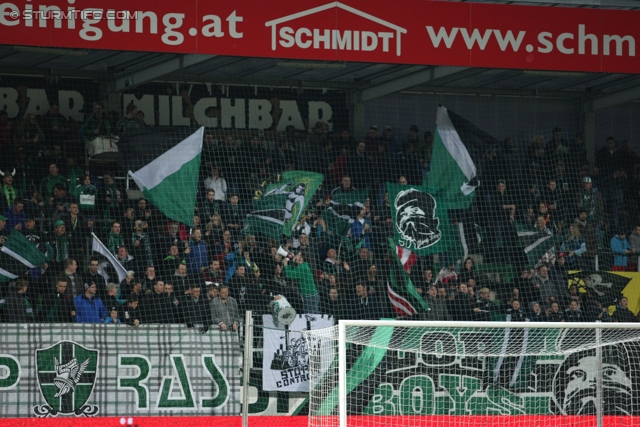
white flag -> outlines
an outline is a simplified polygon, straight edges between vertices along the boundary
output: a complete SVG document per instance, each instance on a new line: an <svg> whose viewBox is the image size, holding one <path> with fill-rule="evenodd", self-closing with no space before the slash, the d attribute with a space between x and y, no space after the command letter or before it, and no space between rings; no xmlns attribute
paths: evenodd
<svg viewBox="0 0 640 427"><path fill-rule="evenodd" d="M121 282L126 278L127 274L126 270L120 263L114 254L110 252L98 238L92 233L93 238L92 245L92 250L99 253L105 257L116 271L118 276L119 282Z"/></svg>

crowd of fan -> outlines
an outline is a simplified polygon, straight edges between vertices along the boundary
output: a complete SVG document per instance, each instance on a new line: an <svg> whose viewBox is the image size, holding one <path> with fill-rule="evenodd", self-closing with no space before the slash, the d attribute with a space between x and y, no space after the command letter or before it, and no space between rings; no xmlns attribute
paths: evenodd
<svg viewBox="0 0 640 427"><path fill-rule="evenodd" d="M103 171L101 177L75 153L64 154L61 146L69 126L55 104L40 123L31 113L17 126L0 109L0 148L5 156L0 191L0 246L10 231L17 230L44 250L46 241L53 250L53 259L0 289L0 297L5 296L2 313L5 322L60 322L125 323L133 326L156 323L182 323L199 326L204 333L213 324L224 330L236 330L246 309L261 315L285 304L281 296L300 313L325 313L340 318L373 319L398 316L387 296L386 281L395 256L388 250L387 239L393 236L390 203L384 183L421 184L430 169L433 135L410 126L406 139L398 138L390 126L380 133L375 125L358 141L346 129L331 134L327 123L319 122L307 132L292 128L271 138L250 134L245 142L233 135L207 131L203 146L200 187L193 224L172 223L144 199L130 200L112 171ZM511 137L490 148L479 165L481 185L469 211L451 213L451 220L486 230L482 243L469 242L469 252L482 256L448 261L446 255L422 257L409 273L413 283L431 310L419 318L438 320L494 320L499 318L562 321L636 321L625 298L619 298L615 314L609 317L607 303L575 286L567 287L569 269L594 269L594 258L604 248L614 253L613 270L636 270L631 255L640 252L640 228L638 218L640 187L639 157L631 151L629 142L607 138L605 146L596 153L596 168L590 168L582 136L566 141L557 127L549 141L536 136L525 153L519 153ZM326 177L290 239L279 241L242 233L253 193L284 170L306 170L323 173ZM348 192L369 187L370 195L348 234L348 244L328 228L323 215L336 192ZM518 256L515 223L543 235L564 235L552 258L530 270ZM114 124L109 121L100 102L80 130L88 138L106 133L124 133L145 123L134 105L127 107L126 116ZM87 256L87 243L94 232L129 273L121 283L116 283L117 273L101 258ZM511 283L502 283L491 275L477 272L474 259L487 263L516 265L522 274ZM291 257L277 253L281 244Z"/></svg>

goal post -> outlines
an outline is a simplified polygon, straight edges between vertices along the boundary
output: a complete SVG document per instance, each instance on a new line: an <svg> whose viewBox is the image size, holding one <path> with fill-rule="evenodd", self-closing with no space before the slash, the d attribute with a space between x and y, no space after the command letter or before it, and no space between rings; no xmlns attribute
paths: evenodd
<svg viewBox="0 0 640 427"><path fill-rule="evenodd" d="M454 426L467 427L494 424L504 426L544 425L619 426L636 425L640 420L640 325L620 323L473 322L376 321L341 320L339 325L329 328L304 332L308 341L310 374L309 425L313 427L390 426Z"/></svg>

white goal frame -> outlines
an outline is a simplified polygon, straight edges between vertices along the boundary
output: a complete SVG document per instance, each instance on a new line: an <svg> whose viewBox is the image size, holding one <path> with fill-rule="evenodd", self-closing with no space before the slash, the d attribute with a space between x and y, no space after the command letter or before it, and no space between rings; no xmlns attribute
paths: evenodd
<svg viewBox="0 0 640 427"><path fill-rule="evenodd" d="M338 326L338 368L339 390L339 427L347 427L347 361L346 330L347 326L364 327L417 327L430 328L435 327L444 328L462 328L525 329L595 329L595 347L598 370L598 383L596 391L596 399L601 402L603 394L601 377L602 367L602 329L628 330L635 329L640 330L640 323L588 323L582 322L578 323L556 322L487 322L431 321L356 320L340 320ZM603 427L603 417L601 405L598 405L596 415L597 427Z"/></svg>

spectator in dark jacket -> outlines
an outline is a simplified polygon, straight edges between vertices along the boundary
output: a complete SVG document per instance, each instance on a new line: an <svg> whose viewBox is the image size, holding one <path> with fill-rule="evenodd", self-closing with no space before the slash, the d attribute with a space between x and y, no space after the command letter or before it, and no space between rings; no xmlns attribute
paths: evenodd
<svg viewBox="0 0 640 427"><path fill-rule="evenodd" d="M484 321L492 321L491 313L496 312L500 309L497 304L491 300L491 293L489 289L490 288L482 287L478 293L478 298L475 303L474 308L474 316L475 320Z"/></svg>
<svg viewBox="0 0 640 427"><path fill-rule="evenodd" d="M565 322L564 315L560 310L559 307L559 303L554 301L550 305L550 306L546 315L547 317L547 321L552 322Z"/></svg>
<svg viewBox="0 0 640 427"><path fill-rule="evenodd" d="M546 316L543 311L542 311L539 303L538 302L534 302L530 304L531 308L528 318L533 322L543 322L547 320Z"/></svg>
<svg viewBox="0 0 640 427"><path fill-rule="evenodd" d="M624 296L619 302L614 313L612 317L613 322L620 323L636 323L639 321L634 314L629 310L628 305L628 299Z"/></svg>
<svg viewBox="0 0 640 427"><path fill-rule="evenodd" d="M229 282L229 294L237 301L240 311L243 312L249 308L250 300L254 299L248 294L252 288L252 284L249 279L246 273L246 267L243 265L238 265L235 271L234 277Z"/></svg>
<svg viewBox="0 0 640 427"><path fill-rule="evenodd" d="M520 300L513 300L511 303L511 308L506 311L507 316L506 320L512 322L523 322L528 320L527 316L521 308Z"/></svg>
<svg viewBox="0 0 640 427"><path fill-rule="evenodd" d="M59 277L56 282L55 288L43 295L43 300L42 307L39 314L39 321L50 323L71 323L76 313L72 298L66 293L67 283L64 277Z"/></svg>
<svg viewBox="0 0 640 427"><path fill-rule="evenodd" d="M200 285L192 284L189 290L189 294L185 295L180 303L181 308L184 321L187 325L187 327L192 327L195 325L199 325L206 329L211 325L211 310L209 301L207 297L201 294L201 290Z"/></svg>
<svg viewBox="0 0 640 427"><path fill-rule="evenodd" d="M108 312L115 308L120 315L120 311L119 309L122 304L122 300L118 300L119 289L119 285L115 283L109 283L106 287L106 296L102 300L104 305Z"/></svg>
<svg viewBox="0 0 640 427"><path fill-rule="evenodd" d="M139 303L137 294L132 293L127 296L127 304L122 308L122 312L119 316L122 322L130 326L140 326L141 322L141 312L139 308Z"/></svg>
<svg viewBox="0 0 640 427"><path fill-rule="evenodd" d="M24 279L18 279L14 286L14 292L10 293L5 302L4 315L5 321L9 323L33 323L35 320L32 306L27 296L28 282Z"/></svg>
<svg viewBox="0 0 640 427"><path fill-rule="evenodd" d="M165 283L159 279L154 285L151 294L146 297L146 302L144 316L145 322L150 324L157 323L163 324L170 323L174 323L174 309L171 300L166 292L165 294Z"/></svg>
<svg viewBox="0 0 640 427"><path fill-rule="evenodd" d="M449 313L447 308L447 304L446 300L440 299L437 294L437 289L436 285L431 285L428 289L424 298L430 310L421 317L426 320L443 321L441 320L448 321L452 319Z"/></svg>
<svg viewBox="0 0 640 427"><path fill-rule="evenodd" d="M375 296L369 296L365 285L360 283L356 285L356 294L351 303L347 315L350 318L358 320L376 320L380 318L380 307Z"/></svg>
<svg viewBox="0 0 640 427"><path fill-rule="evenodd" d="M474 302L469 298L467 286L465 283L460 283L458 286L456 295L453 299L449 301L448 307L448 311L453 320L458 321L469 321L475 319L474 306Z"/></svg>
<svg viewBox="0 0 640 427"><path fill-rule="evenodd" d="M582 313L580 309L578 301L574 300L571 300L567 309L564 314L565 320L568 322L580 322L585 321Z"/></svg>
<svg viewBox="0 0 640 427"><path fill-rule="evenodd" d="M340 319L346 318L345 313L344 307L345 303L341 298L339 294L338 289L334 288L329 288L328 295L327 299L323 300L321 305L322 307L322 313L333 316L336 322Z"/></svg>

